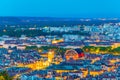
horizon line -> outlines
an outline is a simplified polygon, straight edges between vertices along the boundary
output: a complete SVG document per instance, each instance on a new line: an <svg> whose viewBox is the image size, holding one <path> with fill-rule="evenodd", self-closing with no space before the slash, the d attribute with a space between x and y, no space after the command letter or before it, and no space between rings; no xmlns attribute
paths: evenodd
<svg viewBox="0 0 120 80"><path fill-rule="evenodd" d="M97 19L102 18L109 19L113 18L111 19L115 18L119 19L120 17L60 17L48 16L0 16L1 17L26 17L30 18L28 17L33 18L62 18L60 19L64 18L68 18L81 19L83 18L88 19L86 18L93 19Z"/></svg>

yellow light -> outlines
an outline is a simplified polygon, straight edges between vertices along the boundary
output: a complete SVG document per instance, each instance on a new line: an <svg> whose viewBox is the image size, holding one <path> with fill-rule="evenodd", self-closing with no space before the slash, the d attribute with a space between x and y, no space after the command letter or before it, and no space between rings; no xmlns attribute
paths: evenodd
<svg viewBox="0 0 120 80"><path fill-rule="evenodd" d="M49 62L52 62L50 61L52 60L48 59Z"/></svg>
<svg viewBox="0 0 120 80"><path fill-rule="evenodd" d="M51 44L55 44L59 43L55 40L51 42L53 43Z"/></svg>
<svg viewBox="0 0 120 80"><path fill-rule="evenodd" d="M6 32L6 30L3 30L3 32Z"/></svg>
<svg viewBox="0 0 120 80"><path fill-rule="evenodd" d="M51 50L49 53L48 51L48 54L52 54Z"/></svg>
<svg viewBox="0 0 120 80"><path fill-rule="evenodd" d="M52 44L58 44L56 43L64 42L64 39L54 40L56 39L52 40Z"/></svg>
<svg viewBox="0 0 120 80"><path fill-rule="evenodd" d="M42 50L38 50L38 52L42 52Z"/></svg>

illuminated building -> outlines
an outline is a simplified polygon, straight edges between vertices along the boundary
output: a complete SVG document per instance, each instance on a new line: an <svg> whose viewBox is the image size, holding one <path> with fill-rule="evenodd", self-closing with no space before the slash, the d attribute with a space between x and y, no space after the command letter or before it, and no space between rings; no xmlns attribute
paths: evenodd
<svg viewBox="0 0 120 80"><path fill-rule="evenodd" d="M66 51L65 56L66 60L71 60L69 59L77 60L84 57L85 56L82 50L78 48L77 49L73 49L69 50Z"/></svg>
<svg viewBox="0 0 120 80"><path fill-rule="evenodd" d="M54 57L54 53L55 55L54 51L50 50L48 53L48 61L51 62Z"/></svg>
<svg viewBox="0 0 120 80"><path fill-rule="evenodd" d="M24 50L26 47L26 45L19 45L18 44L17 49Z"/></svg>
<svg viewBox="0 0 120 80"><path fill-rule="evenodd" d="M3 45L0 45L0 48L3 48Z"/></svg>
<svg viewBox="0 0 120 80"><path fill-rule="evenodd" d="M59 40L55 39L53 41L52 39L52 44L55 44L60 43L65 41L62 39L57 39Z"/></svg>
<svg viewBox="0 0 120 80"><path fill-rule="evenodd" d="M56 64L60 64L63 60L61 55L57 55L59 56L55 56L52 63Z"/></svg>
<svg viewBox="0 0 120 80"><path fill-rule="evenodd" d="M120 43L116 43L118 42L114 43L113 43L112 47L113 49L119 47L120 47Z"/></svg>

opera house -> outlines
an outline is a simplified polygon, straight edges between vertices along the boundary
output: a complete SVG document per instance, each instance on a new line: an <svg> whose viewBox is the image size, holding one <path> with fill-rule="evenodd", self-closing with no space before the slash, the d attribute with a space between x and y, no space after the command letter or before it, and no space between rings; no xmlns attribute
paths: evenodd
<svg viewBox="0 0 120 80"><path fill-rule="evenodd" d="M65 56L65 57L67 61L72 60L77 60L83 58L84 58L85 55L84 54L83 50L79 48L75 49L71 49L66 51Z"/></svg>

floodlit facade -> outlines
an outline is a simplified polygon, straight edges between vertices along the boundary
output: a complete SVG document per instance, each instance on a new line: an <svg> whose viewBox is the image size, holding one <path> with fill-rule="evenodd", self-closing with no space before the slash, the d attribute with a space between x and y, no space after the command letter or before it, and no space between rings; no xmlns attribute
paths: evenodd
<svg viewBox="0 0 120 80"><path fill-rule="evenodd" d="M71 60L69 59L77 60L85 56L83 51L81 49L77 48L78 49L74 49L68 50L66 51L65 56L66 60Z"/></svg>

